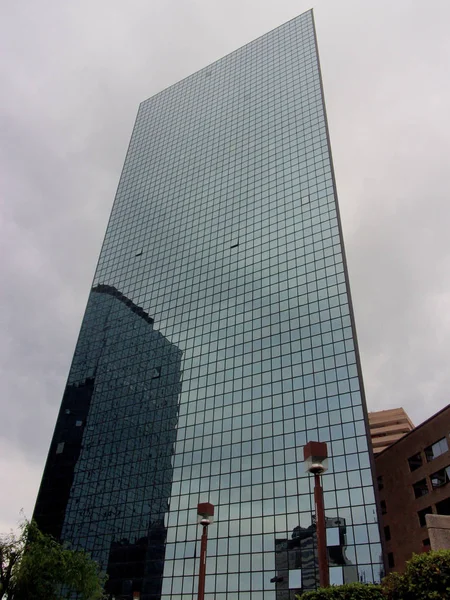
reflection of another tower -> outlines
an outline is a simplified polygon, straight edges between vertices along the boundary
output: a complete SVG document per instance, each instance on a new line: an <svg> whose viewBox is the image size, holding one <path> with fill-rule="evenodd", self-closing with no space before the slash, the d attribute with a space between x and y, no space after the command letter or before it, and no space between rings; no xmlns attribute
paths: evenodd
<svg viewBox="0 0 450 600"><path fill-rule="evenodd" d="M85 428L95 384L95 378L90 377L80 383L68 384L65 389L49 455L47 461L34 513L34 517L39 524L41 530L57 538L60 538L66 508L74 478L74 470L80 454L83 434Z"/></svg>
<svg viewBox="0 0 450 600"><path fill-rule="evenodd" d="M109 573L108 592L122 598L132 598L133 592L139 591L143 600L159 599L165 552L166 531L164 521L171 490L173 445L176 439L182 351L153 327L153 318L112 286L99 285L92 289L56 427L34 515L41 528L89 552Z"/></svg>
<svg viewBox="0 0 450 600"><path fill-rule="evenodd" d="M133 592L140 592L140 599L155 599L160 597L161 589L161 578L164 565L165 551L166 529L163 522L152 524L148 531L148 535L139 539L132 543L125 539L112 542L108 561L108 569L109 579L107 585L109 594L119 598L133 597Z"/></svg>
<svg viewBox="0 0 450 600"><path fill-rule="evenodd" d="M319 579L316 532L316 524L311 524L308 528L296 527L293 531L290 539L275 539L275 562L276 576L273 580L276 585L276 600L295 600L295 594L301 591L313 590L319 587ZM326 518L327 544L327 550L330 572L330 584L347 583L358 580L357 569L345 555L346 539L346 524L345 519L337 518Z"/></svg>

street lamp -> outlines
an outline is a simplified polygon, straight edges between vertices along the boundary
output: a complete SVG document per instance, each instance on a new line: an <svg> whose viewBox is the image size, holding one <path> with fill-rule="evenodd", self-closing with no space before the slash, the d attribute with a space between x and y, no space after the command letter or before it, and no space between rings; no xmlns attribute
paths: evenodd
<svg viewBox="0 0 450 600"><path fill-rule="evenodd" d="M304 457L305 471L314 475L315 484L314 489L314 494L316 513L316 526L319 568L319 578L321 587L329 587L329 573L327 561L327 555L323 491L321 485L321 475L328 469L327 446L325 442L308 442L304 448Z"/></svg>
<svg viewBox="0 0 450 600"><path fill-rule="evenodd" d="M207 527L213 522L214 510L214 506L209 503L199 503L197 508L198 522L203 527L201 539L200 560L199 574L198 593L198 600L204 600L205 586L206 564L207 536Z"/></svg>

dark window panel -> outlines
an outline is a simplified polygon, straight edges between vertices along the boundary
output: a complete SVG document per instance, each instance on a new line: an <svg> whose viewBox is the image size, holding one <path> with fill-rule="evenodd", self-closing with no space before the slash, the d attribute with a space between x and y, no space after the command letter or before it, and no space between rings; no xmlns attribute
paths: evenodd
<svg viewBox="0 0 450 600"><path fill-rule="evenodd" d="M429 492L426 479L423 479L413 484L413 488L414 494L416 498L419 498L425 495Z"/></svg>
<svg viewBox="0 0 450 600"><path fill-rule="evenodd" d="M436 510L437 514L444 515L450 515L450 497L436 503Z"/></svg>
<svg viewBox="0 0 450 600"><path fill-rule="evenodd" d="M411 473L412 472L416 470L422 466L423 462L421 453L420 452L416 454L415 454L409 458L408 457L408 462Z"/></svg>
<svg viewBox="0 0 450 600"><path fill-rule="evenodd" d="M427 514L432 514L432 510L431 506L423 509L417 512L417 513L419 520L420 526L422 527L426 526L426 520L425 518Z"/></svg>

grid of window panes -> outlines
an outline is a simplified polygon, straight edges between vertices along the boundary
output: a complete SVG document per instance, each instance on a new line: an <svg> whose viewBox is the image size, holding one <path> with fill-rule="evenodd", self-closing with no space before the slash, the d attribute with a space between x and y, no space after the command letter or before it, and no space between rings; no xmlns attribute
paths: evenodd
<svg viewBox="0 0 450 600"><path fill-rule="evenodd" d="M216 506L215 522L209 529L206 595L221 600L228 598L263 600L287 597L283 587L270 581L282 568L295 574L284 573L283 579L314 587L316 579L296 540L309 538L309 558L313 541L313 501L310 477L303 473L302 447L309 439L328 442L331 469L323 477L327 520L336 524L333 582L379 579L381 551L365 424L334 187L312 13L308 12L214 63L141 104L93 284L110 286L154 318L154 327L182 356L177 433L170 473L173 482L165 522L167 529L162 596L165 600L189 600L197 590L199 528L196 524L196 503L209 500ZM115 532L131 542L141 534L141 519L117 520ZM152 462L141 476L151 476ZM139 349L139 327L133 344Z"/></svg>

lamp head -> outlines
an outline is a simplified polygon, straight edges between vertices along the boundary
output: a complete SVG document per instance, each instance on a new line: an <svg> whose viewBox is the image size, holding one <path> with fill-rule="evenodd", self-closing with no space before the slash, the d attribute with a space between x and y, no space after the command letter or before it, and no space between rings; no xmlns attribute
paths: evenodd
<svg viewBox="0 0 450 600"><path fill-rule="evenodd" d="M213 522L214 512L214 506L210 503L199 503L197 509L198 519L198 523L203 526L207 526Z"/></svg>
<svg viewBox="0 0 450 600"><path fill-rule="evenodd" d="M323 442L308 442L304 448L304 459L305 471L315 475L316 474L322 474L328 470L327 445Z"/></svg>

